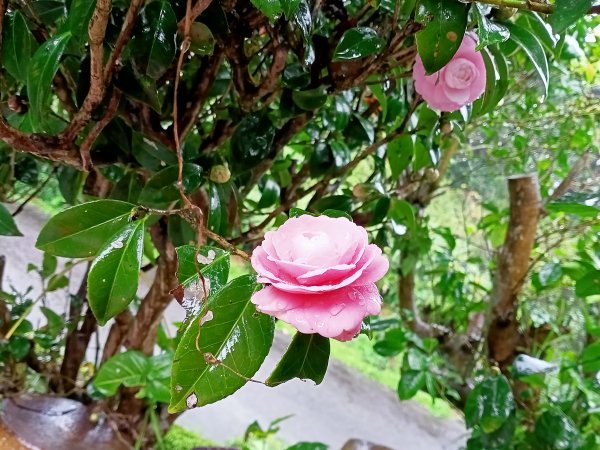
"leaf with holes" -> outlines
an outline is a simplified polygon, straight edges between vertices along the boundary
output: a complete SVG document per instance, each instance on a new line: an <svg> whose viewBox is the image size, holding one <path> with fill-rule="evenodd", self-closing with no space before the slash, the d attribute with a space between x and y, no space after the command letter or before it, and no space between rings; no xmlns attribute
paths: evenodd
<svg viewBox="0 0 600 450"><path fill-rule="evenodd" d="M109 239L91 266L88 278L88 294L90 307L100 325L104 325L108 320L126 309L136 293L138 285L138 278L142 256L145 220L142 219L128 224Z"/></svg>
<svg viewBox="0 0 600 450"><path fill-rule="evenodd" d="M436 73L450 61L460 46L467 26L469 6L457 0L421 0L416 12L415 20L423 25L423 29L416 34L416 40L418 53L428 74Z"/></svg>
<svg viewBox="0 0 600 450"><path fill-rule="evenodd" d="M317 385L321 383L325 375L328 365L330 350L330 344L329 339L316 334L304 334L297 332L285 353L275 369L266 381L267 386L275 386L295 378L306 379L312 379Z"/></svg>
<svg viewBox="0 0 600 450"><path fill-rule="evenodd" d="M271 317L257 312L250 299L257 286L254 276L246 275L232 281L213 297L209 300L208 304L200 314L204 316L210 311L212 318L200 326L197 320L192 320L183 333L175 354L172 372L171 387L171 402L168 410L173 413L215 402L235 392L247 382L257 371L267 355L274 337L274 322Z"/></svg>

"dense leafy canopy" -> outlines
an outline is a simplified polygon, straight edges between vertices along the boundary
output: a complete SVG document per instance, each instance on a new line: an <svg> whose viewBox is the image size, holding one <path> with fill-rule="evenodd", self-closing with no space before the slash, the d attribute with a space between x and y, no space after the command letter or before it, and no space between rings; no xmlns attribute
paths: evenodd
<svg viewBox="0 0 600 450"><path fill-rule="evenodd" d="M50 391L87 400L103 398L116 410L155 421L165 409L172 413L218 401L243 386L259 368L273 344L274 323L248 300L258 287L244 260L268 230L301 213L349 218L364 228L390 259L391 271L380 284L385 310L362 326L377 353L400 363L397 395L404 401L422 390L464 409L470 449L594 449L600 447L600 223L598 122L600 26L592 0L462 2L458 0L340 1L273 0L205 1L75 0L2 2L0 159L0 236L20 236L15 216L33 197L58 210L40 232L36 247L45 252L42 267L30 266L41 278L42 294L36 299L0 284L0 366L11 378L1 393L17 389ZM480 99L452 113L435 112L415 92L410 72L417 52L429 74L440 70L451 60L467 33L476 33L486 68L486 90ZM272 387L297 377L321 383L328 367L329 341L321 336L297 334L265 384ZM70 311L40 309L47 322L37 329L27 318L49 291L66 290L73 265L90 264L81 289L70 297ZM81 365L95 325L111 327L102 356L92 371ZM176 335L170 337L161 323L162 313L174 297L188 312ZM555 371L515 370L519 354L552 363ZM140 273L155 269L154 281L148 292L138 299ZM29 385L32 371L42 371L43 387ZM59 269L56 257L74 258Z"/></svg>

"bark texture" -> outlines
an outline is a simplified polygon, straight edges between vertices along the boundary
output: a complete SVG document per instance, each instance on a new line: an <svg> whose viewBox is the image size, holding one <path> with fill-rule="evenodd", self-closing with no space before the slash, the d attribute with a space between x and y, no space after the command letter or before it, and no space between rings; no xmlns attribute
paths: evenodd
<svg viewBox="0 0 600 450"><path fill-rule="evenodd" d="M521 339L517 314L518 304L518 296L529 269L531 252L534 244L542 204L536 175L527 174L512 177L508 179L510 214L507 231L504 243L498 254L498 265L496 273L494 293L488 337L488 349L490 358L498 363L500 369L504 369L512 362Z"/></svg>

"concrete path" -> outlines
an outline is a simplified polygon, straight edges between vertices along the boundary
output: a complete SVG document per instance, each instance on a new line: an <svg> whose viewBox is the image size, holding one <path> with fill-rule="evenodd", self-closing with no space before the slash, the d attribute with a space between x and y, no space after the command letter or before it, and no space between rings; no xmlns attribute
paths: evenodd
<svg viewBox="0 0 600 450"><path fill-rule="evenodd" d="M457 420L444 420L432 417L424 407L413 401L400 402L394 392L364 377L336 361L331 361L326 377L321 385L295 380L273 388L251 382L233 395L217 403L186 412L177 420L180 425L199 432L207 438L223 443L242 435L248 425L256 419L265 428L274 419L292 414L292 417L280 424L279 437L290 444L300 441L319 441L330 445L332 450L338 450L350 437L364 439L399 450L457 450L464 444L465 436L464 424ZM24 237L16 238L0 237L0 255L6 255L7 261L4 284L5 290L11 284L21 290L32 284L36 286L37 281L26 269L29 262L40 264L42 255L34 246L37 234L46 219L42 213L33 208L26 208L17 218L17 223ZM289 336L278 334L270 354L255 379L264 380L276 364L289 342ZM63 294L54 293L48 297L48 303L57 309L65 308L67 300ZM174 301L166 314L168 321L179 320L183 312ZM82 274L83 266L73 272L70 289L75 292ZM35 312L32 321L36 324L44 320ZM100 339L105 335L107 326L100 333Z"/></svg>

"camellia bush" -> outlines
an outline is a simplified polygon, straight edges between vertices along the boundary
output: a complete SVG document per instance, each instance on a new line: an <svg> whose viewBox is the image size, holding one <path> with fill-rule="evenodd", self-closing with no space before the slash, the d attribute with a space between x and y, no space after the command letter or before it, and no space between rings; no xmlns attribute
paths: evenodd
<svg viewBox="0 0 600 450"><path fill-rule="evenodd" d="M230 396L254 377L273 344L276 318L298 330L280 362L265 381L266 389L298 377L320 383L327 370L331 340L348 341L363 333L372 340L373 352L400 362L398 397L404 401L422 390L462 410L469 432L468 449L600 449L600 202L599 109L600 8L590 0L481 0L314 1L298 0L83 0L23 1L0 0L1 34L0 113L0 235L20 236L14 217L34 198L61 208L40 231L35 247L44 252L42 266L30 265L43 284L35 295L0 284L0 342L1 392L4 397L42 391L96 405L126 441L151 448L180 413ZM187 313L173 337L162 323L166 307L177 300ZM64 293L69 302L68 311L44 303L48 292ZM67 292L74 266L86 267L79 290ZM104 337L94 363L88 356L93 334ZM27 318L38 307L46 322L38 327ZM154 276L146 294L139 281L142 272Z"/></svg>

